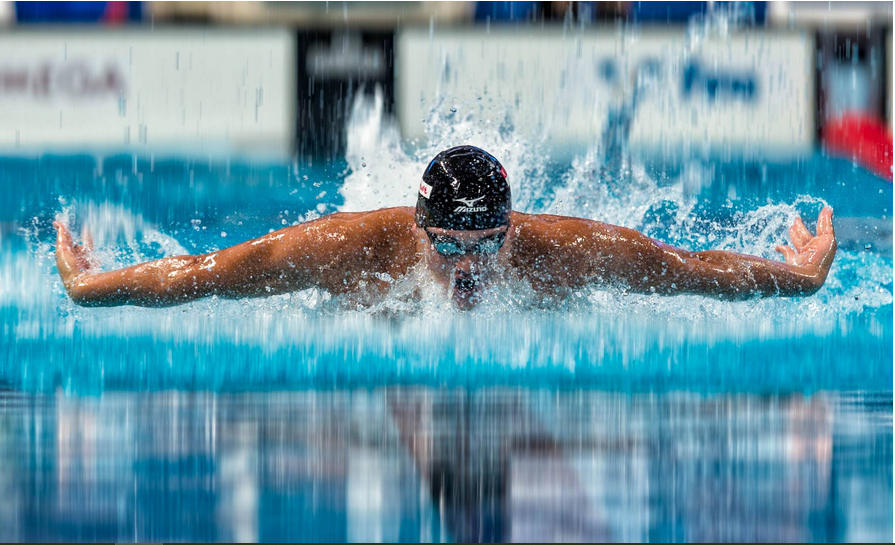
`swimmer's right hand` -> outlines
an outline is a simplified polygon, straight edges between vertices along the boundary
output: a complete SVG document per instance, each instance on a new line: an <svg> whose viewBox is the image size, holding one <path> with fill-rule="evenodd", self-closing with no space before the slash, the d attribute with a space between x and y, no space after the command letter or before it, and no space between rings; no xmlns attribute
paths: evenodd
<svg viewBox="0 0 895 545"><path fill-rule="evenodd" d="M67 292L71 295L73 284L81 277L96 268L95 260L92 255L93 249L92 237L86 227L82 231L83 244L79 245L74 243L70 232L64 224L57 220L52 223L57 231L56 258L57 268Z"/></svg>

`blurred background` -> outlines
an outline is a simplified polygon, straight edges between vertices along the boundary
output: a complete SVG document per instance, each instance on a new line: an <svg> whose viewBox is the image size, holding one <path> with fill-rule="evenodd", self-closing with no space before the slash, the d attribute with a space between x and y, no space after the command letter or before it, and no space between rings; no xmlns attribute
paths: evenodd
<svg viewBox="0 0 895 545"><path fill-rule="evenodd" d="M18 2L0 1L0 468L0 541L892 541L892 2ZM720 249L771 258L795 217L814 218L824 204L834 206L839 251L825 286L812 297L721 301L695 296L664 297L598 288L584 291L554 309L530 304L524 284L498 291L475 312L459 312L438 300L409 304L399 294L367 309L314 290L239 301L212 297L174 308L81 308L67 297L55 269L53 218L93 231L101 264L108 270L166 256L205 253L329 213L414 203L419 174L437 151L465 142L493 152L509 171L515 210L605 220L691 250Z"/></svg>
<svg viewBox="0 0 895 545"><path fill-rule="evenodd" d="M664 100L634 117L631 146L685 153L758 153L793 157L820 148L852 158L883 177L891 177L891 70L892 4L888 2L60 2L0 2L0 116L0 150L41 150L70 148L184 150L224 149L226 153L329 158L345 156L347 120L356 94L381 92L383 113L399 125L404 142L415 143L425 136L423 119L447 87L462 85L449 72L462 72L467 95L527 112L514 128L549 136L557 149L585 150L604 125L607 101L630 91L632 80L654 68L656 52L673 46L688 23L722 11L737 36L682 59L680 89L656 91ZM583 48L585 59L580 67L551 65L549 59ZM639 46L619 37L624 29L637 29ZM481 48L471 69L469 52ZM620 57L640 66L620 66Z"/></svg>

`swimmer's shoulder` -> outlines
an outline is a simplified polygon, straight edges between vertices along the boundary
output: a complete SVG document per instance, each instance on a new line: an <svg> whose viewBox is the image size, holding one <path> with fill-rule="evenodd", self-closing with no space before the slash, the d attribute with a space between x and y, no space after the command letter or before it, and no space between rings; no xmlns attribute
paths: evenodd
<svg viewBox="0 0 895 545"><path fill-rule="evenodd" d="M360 212L337 212L309 221L280 229L265 236L248 242L252 244L268 239L275 241L279 246L290 247L311 244L320 244L325 241L340 241L341 249L356 248L375 248L379 250L398 251L396 247L414 245L412 231L414 223L414 210L409 207L396 207Z"/></svg>
<svg viewBox="0 0 895 545"><path fill-rule="evenodd" d="M400 228L412 228L415 223L415 207L401 206L397 207L385 208L371 211L367 213L373 220L382 224Z"/></svg>
<svg viewBox="0 0 895 545"><path fill-rule="evenodd" d="M344 219L353 223L356 229L378 240L384 239L394 241L411 237L414 224L414 209L406 206L379 209L370 211L355 213Z"/></svg>
<svg viewBox="0 0 895 545"><path fill-rule="evenodd" d="M576 217L547 214L530 214L518 212L512 212L510 221L515 235L520 242L529 245L542 245L551 246L562 245L571 239L590 234L602 232L609 232L618 227L602 222Z"/></svg>
<svg viewBox="0 0 895 545"><path fill-rule="evenodd" d="M363 255L363 261L367 273L381 272L395 278L405 275L421 258L413 233L415 209L410 207L393 207L346 215L342 220L351 224L350 229L357 248Z"/></svg>
<svg viewBox="0 0 895 545"><path fill-rule="evenodd" d="M304 223L303 225L308 225L318 223L384 223L409 224L414 221L414 208L403 206L377 209L373 210L356 212L336 212Z"/></svg>
<svg viewBox="0 0 895 545"><path fill-rule="evenodd" d="M323 229L330 229L342 231L354 231L358 234L366 233L372 236L382 232L392 235L406 231L409 235L414 223L414 209L410 207L394 207L360 212L337 212L294 226L300 228Z"/></svg>
<svg viewBox="0 0 895 545"><path fill-rule="evenodd" d="M416 244L413 234L415 208L409 207L393 207L368 211L335 213L320 219L320 229L345 235L352 244L366 249L374 248L381 259L394 259L396 254L403 255L415 255ZM408 251L411 247L415 251Z"/></svg>
<svg viewBox="0 0 895 545"><path fill-rule="evenodd" d="M402 275L419 260L416 240L413 235L414 209L407 207L395 207L359 212L338 212L281 230L289 232L283 240L284 246L298 249L302 251L327 255L327 265L341 270L343 274L337 278L352 277L357 273L384 272L394 277Z"/></svg>
<svg viewBox="0 0 895 545"><path fill-rule="evenodd" d="M530 214L514 213L511 217L511 225L514 230L514 243L509 259L525 275L535 288L547 292L562 288L574 288L590 282L616 247L612 245L622 227L583 218L544 214Z"/></svg>

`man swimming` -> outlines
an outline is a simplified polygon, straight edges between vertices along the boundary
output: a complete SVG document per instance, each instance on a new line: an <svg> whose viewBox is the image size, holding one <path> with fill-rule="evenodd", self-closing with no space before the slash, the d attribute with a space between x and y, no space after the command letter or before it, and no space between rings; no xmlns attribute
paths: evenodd
<svg viewBox="0 0 895 545"><path fill-rule="evenodd" d="M730 300L762 296L796 296L813 294L824 284L837 248L829 206L821 210L814 237L798 217L788 232L794 247L776 246L786 261L782 262L724 251L687 251L654 240L634 230L581 218L513 212L506 172L495 157L474 146L458 146L439 153L427 166L420 184L416 208L400 207L357 213L338 213L284 229L210 254L169 257L109 272L96 271L91 257L92 243L86 234L82 245L75 245L66 226L57 221L56 263L67 292L76 303L87 306L139 305L164 307L214 295L225 297L263 296L317 287L337 296L362 294L365 301L386 296L394 281L421 267L446 291L458 308L469 309L481 300L482 289L497 281L520 280L545 297L561 296L586 285L613 285L638 292L665 294L701 294Z"/></svg>

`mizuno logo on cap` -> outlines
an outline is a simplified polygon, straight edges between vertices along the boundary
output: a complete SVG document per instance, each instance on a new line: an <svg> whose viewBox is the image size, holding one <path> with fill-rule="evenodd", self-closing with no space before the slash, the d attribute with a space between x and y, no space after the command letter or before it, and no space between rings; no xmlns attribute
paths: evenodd
<svg viewBox="0 0 895 545"><path fill-rule="evenodd" d="M479 201L485 197L481 196L473 199L465 198L458 198L453 201L464 203L454 209L453 213L464 213L485 212L489 209L485 206L473 206Z"/></svg>

